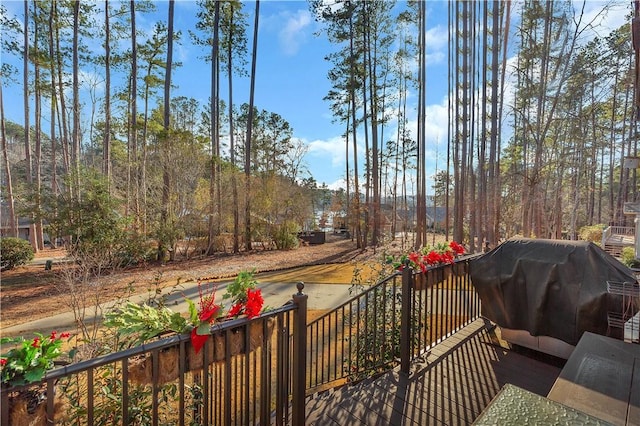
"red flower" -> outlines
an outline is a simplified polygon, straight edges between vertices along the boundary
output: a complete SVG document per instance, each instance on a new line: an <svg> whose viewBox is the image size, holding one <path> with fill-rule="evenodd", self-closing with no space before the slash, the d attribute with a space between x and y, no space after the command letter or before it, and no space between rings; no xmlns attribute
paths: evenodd
<svg viewBox="0 0 640 426"><path fill-rule="evenodd" d="M241 313L243 306L243 304L241 303L236 303L236 304L232 306L232 307L229 311L228 316L231 317L237 316Z"/></svg>
<svg viewBox="0 0 640 426"><path fill-rule="evenodd" d="M444 263L449 264L454 263L455 259L455 257L453 253L448 251L441 255L442 261Z"/></svg>
<svg viewBox="0 0 640 426"><path fill-rule="evenodd" d="M201 300L200 305L201 305L201 309L198 316L200 321L205 322L214 320L221 306L215 304L214 297L208 297Z"/></svg>
<svg viewBox="0 0 640 426"><path fill-rule="evenodd" d="M425 257L426 262L430 265L435 265L442 262L442 255L434 251L430 251Z"/></svg>
<svg viewBox="0 0 640 426"><path fill-rule="evenodd" d="M465 250L464 246L454 241L452 241L449 243L449 247L454 251L455 255L460 255L465 254L466 250Z"/></svg>
<svg viewBox="0 0 640 426"><path fill-rule="evenodd" d="M60 334L60 338L68 338L70 337L70 333L66 332L64 332Z"/></svg>
<svg viewBox="0 0 640 426"><path fill-rule="evenodd" d="M191 342L196 354L199 352L204 345L207 340L209 336L208 334L204 335L201 335L197 333L197 328L193 328L191 332Z"/></svg>
<svg viewBox="0 0 640 426"><path fill-rule="evenodd" d="M0 358L0 367L5 366L7 363L7 359L3 358Z"/></svg>
<svg viewBox="0 0 640 426"><path fill-rule="evenodd" d="M56 332L55 330L51 332L50 339L52 341L56 340L56 338L57 330Z"/></svg>
<svg viewBox="0 0 640 426"><path fill-rule="evenodd" d="M252 318L258 316L264 302L260 289L247 289L247 301L245 305L245 312L248 318Z"/></svg>
<svg viewBox="0 0 640 426"><path fill-rule="evenodd" d="M415 264L418 264L420 261L420 257L419 253L413 252L411 252L408 256L409 261Z"/></svg>
<svg viewBox="0 0 640 426"><path fill-rule="evenodd" d="M40 346L40 338L36 337L37 338L34 338L32 343L31 346L35 348L41 347Z"/></svg>

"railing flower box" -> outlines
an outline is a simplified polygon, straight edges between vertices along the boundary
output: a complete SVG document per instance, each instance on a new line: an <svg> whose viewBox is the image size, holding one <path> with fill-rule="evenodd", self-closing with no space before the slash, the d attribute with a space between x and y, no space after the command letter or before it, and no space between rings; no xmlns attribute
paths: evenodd
<svg viewBox="0 0 640 426"><path fill-rule="evenodd" d="M177 380L180 374L180 354L179 347L174 346L131 358L128 363L128 376L130 381L135 384L153 384L153 363L154 357L158 357L158 369L157 384L162 385ZM266 325L261 321L255 321L234 327L229 330L229 355L234 356L255 351L272 338L276 318L271 317L265 320ZM227 359L226 346L226 330L214 335L210 343L206 347L208 364L222 362ZM187 344L185 371L195 371L203 369L205 360L204 352L198 350L197 354L193 344ZM249 342L248 351L246 348L246 330L249 330ZM216 323L222 325L225 321Z"/></svg>
<svg viewBox="0 0 640 426"><path fill-rule="evenodd" d="M423 291L441 283L449 281L452 276L462 276L466 275L465 263L455 264L448 264L437 266L433 269L427 271L414 274L414 289L417 291Z"/></svg>
<svg viewBox="0 0 640 426"><path fill-rule="evenodd" d="M265 330L261 321L252 321L247 324L240 324L230 329L222 326L237 317L251 319L259 315L263 305L263 299L252 272L241 272L235 280L228 285L225 298L231 298L232 304L227 313L222 315L223 307L215 302L216 284L207 283L207 288L203 290L202 282L198 282L199 298L198 304L186 298L189 305L189 315L187 319L163 305L156 306L128 302L118 309L107 314L105 325L116 329L118 335L124 338L126 343L134 346L143 344L151 339L168 334L190 333L190 338L187 346L186 363L183 371L192 371L202 369L204 365L225 360L229 356L247 352L246 330L249 330L248 350L253 351L263 344L266 333L270 337L273 331L274 322L273 318L268 319ZM162 384L176 380L180 374L180 353L178 347L161 349L130 359L127 368L129 380L136 384L150 384L154 381L153 364L157 357L158 369L156 383ZM206 353L198 353L204 348ZM208 344L210 336L214 337Z"/></svg>
<svg viewBox="0 0 640 426"><path fill-rule="evenodd" d="M246 325L241 325L233 328L228 331L229 339L229 355L234 356L254 351L263 346L264 342L269 341L272 335L275 324L275 319L271 317L265 320L266 324L266 333L264 329L262 321L253 321ZM211 344L206 345L208 353L206 357L209 363L221 362L226 360L226 337L227 331L220 333L214 334ZM188 368L191 371L202 369L204 365L204 354L195 352L194 346L190 345L187 352ZM246 330L249 330L249 346L247 351L246 344Z"/></svg>
<svg viewBox="0 0 640 426"><path fill-rule="evenodd" d="M149 384L153 382L153 357L158 356L158 374L157 383L160 385L171 382L178 379L180 371L179 368L179 347L171 347L151 353L134 357L129 360L127 369L129 379L132 383L139 384Z"/></svg>
<svg viewBox="0 0 640 426"><path fill-rule="evenodd" d="M8 396L9 420L9 424L15 426L43 426L51 424L47 418L47 404L46 385L38 385L17 391L10 392ZM62 412L63 404L58 400L54 398L54 412L55 418L59 418Z"/></svg>

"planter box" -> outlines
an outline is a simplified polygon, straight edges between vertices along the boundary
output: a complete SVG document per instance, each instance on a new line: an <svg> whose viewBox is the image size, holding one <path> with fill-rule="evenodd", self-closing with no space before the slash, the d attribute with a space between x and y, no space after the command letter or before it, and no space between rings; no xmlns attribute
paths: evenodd
<svg viewBox="0 0 640 426"><path fill-rule="evenodd" d="M453 265L447 265L438 270L434 270L424 273L414 274L414 289L417 291L426 290L429 288L446 281L449 280L453 273Z"/></svg>
<svg viewBox="0 0 640 426"><path fill-rule="evenodd" d="M157 384L162 385L178 379L180 374L179 353L178 346L165 349L136 357L130 359L128 365L128 376L131 383L144 385L153 383L153 357L158 356L158 371ZM270 340L275 324L275 318L267 318L266 323L266 335L263 329L263 321L253 321L248 325L249 335L249 347L245 349L245 331L248 327L240 326L229 330L229 351L231 356L252 352L262 346L264 342ZM208 364L225 361L226 357L225 333L214 335L212 341L208 341L203 350L196 354L194 348L189 344L186 349L187 364L186 371L193 371L202 369L204 365L204 350L208 350L207 357Z"/></svg>
<svg viewBox="0 0 640 426"><path fill-rule="evenodd" d="M47 421L47 408L46 387L41 387L21 391L10 394L8 399L9 403L9 424L13 426L44 426L54 424ZM63 406L62 402L54 400L54 420L60 420Z"/></svg>
<svg viewBox="0 0 640 426"><path fill-rule="evenodd" d="M253 321L247 327L243 325L229 330L229 350L230 356L234 356L254 351L263 345L263 342L269 341L273 332L275 324L275 318L272 317L265 320L266 324L266 334L263 328L263 321ZM221 362L226 360L225 332L223 333L214 335L212 340L205 345L208 351L207 355L207 359L209 363ZM189 346L187 351L188 367L190 371L202 369L204 365L204 349L200 352L196 354L194 348ZM245 347L246 341L245 332L248 328L249 332L249 348Z"/></svg>
<svg viewBox="0 0 640 426"><path fill-rule="evenodd" d="M157 383L160 385L176 380L179 376L179 347L171 347L157 352L139 356L129 360L128 369L128 375L130 382L138 384L151 384L153 381L153 357L158 356L158 374Z"/></svg>

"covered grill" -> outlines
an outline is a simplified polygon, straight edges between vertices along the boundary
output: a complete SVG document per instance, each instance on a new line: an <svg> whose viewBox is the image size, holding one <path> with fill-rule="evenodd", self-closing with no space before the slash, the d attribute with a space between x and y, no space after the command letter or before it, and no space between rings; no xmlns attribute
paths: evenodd
<svg viewBox="0 0 640 426"><path fill-rule="evenodd" d="M608 293L607 282L634 283L636 279L632 271L593 243L581 241L568 241L533 239L511 239L471 263L470 272L473 283L481 299L483 316L504 328L527 331L533 336L550 336L575 346L585 330L604 335L608 332L607 312L620 310L623 301L620 296Z"/></svg>

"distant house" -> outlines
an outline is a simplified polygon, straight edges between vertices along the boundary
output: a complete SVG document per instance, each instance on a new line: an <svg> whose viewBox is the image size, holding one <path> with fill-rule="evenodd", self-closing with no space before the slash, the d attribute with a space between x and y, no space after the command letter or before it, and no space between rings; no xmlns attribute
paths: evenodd
<svg viewBox="0 0 640 426"><path fill-rule="evenodd" d="M3 202L0 206L0 238L8 237L12 236L11 228L9 222L9 212L8 205ZM18 217L18 233L17 237L25 240L31 242L30 238L31 227L32 223L30 219L23 217ZM45 233L43 236L45 244L49 244L49 236Z"/></svg>
<svg viewBox="0 0 640 426"><path fill-rule="evenodd" d="M332 223L333 231L334 234L340 234L344 233L348 231L347 222L347 218L346 216L342 216L334 215L332 219Z"/></svg>
<svg viewBox="0 0 640 426"><path fill-rule="evenodd" d="M25 218L18 218L18 237L25 240L29 241L30 234L30 226L31 222ZM7 215L3 214L0 223L0 237L7 237L11 236L11 231L8 220Z"/></svg>

